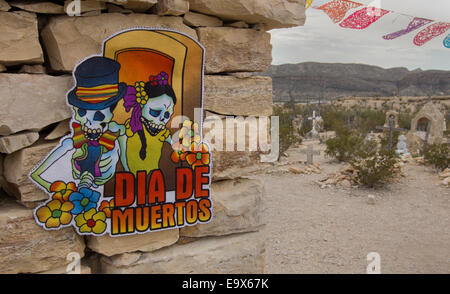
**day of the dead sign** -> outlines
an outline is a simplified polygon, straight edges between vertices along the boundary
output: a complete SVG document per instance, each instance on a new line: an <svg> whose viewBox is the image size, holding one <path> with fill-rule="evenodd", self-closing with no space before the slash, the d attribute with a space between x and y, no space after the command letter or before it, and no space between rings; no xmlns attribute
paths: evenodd
<svg viewBox="0 0 450 294"><path fill-rule="evenodd" d="M212 206L210 190L211 172L211 156L209 148L202 140L201 115L194 115L195 111L202 113L204 48L196 41L184 34L172 30L140 28L120 32L104 41L102 54L88 57L79 63L73 71L75 86L67 95L67 104L72 109L71 134L65 137L30 174L31 180L49 194L49 199L34 210L36 222L48 231L73 226L79 234L120 236L182 227L211 221L212 215Z"/></svg>

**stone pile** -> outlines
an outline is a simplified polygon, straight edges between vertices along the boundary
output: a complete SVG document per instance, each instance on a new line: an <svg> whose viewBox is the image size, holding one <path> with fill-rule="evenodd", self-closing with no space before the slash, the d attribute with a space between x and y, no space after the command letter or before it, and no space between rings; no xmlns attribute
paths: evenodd
<svg viewBox="0 0 450 294"><path fill-rule="evenodd" d="M439 172L439 177L441 181L442 185L449 187L450 187L450 168L446 168L445 170L440 173Z"/></svg>
<svg viewBox="0 0 450 294"><path fill-rule="evenodd" d="M352 165L348 164L343 167L336 173L328 175L324 178L316 182L321 188L328 188L332 186L342 187L343 188L347 188L356 187L360 185L360 184L357 178L357 171ZM406 164L402 161L400 161L394 164L394 175L398 175L389 180L394 181L398 180L398 177L404 177L407 175L402 172L402 167Z"/></svg>
<svg viewBox="0 0 450 294"><path fill-rule="evenodd" d="M71 72L76 64L87 56L101 52L102 40L111 34L123 29L141 26L169 28L181 31L200 41L206 48L204 107L206 111L224 116L270 115L272 110L272 83L270 78L257 76L254 72L265 72L271 63L271 49L269 29L303 25L305 20L305 0L120 0L82 1L80 17L69 17L65 12L72 1L0 1L0 24L2 30L0 62L0 208L0 273L12 273L63 272L68 262L67 253L76 252L82 257L82 272L130 273L260 273L264 271L264 243L259 237L258 231L263 224L262 205L264 194L262 183L245 178L245 169L259 162L259 152L236 151L230 152L214 152L213 180L222 180L212 184L215 217L211 223L187 228L127 237L80 237L70 228L59 231L45 231L34 222L32 209L49 197L30 182L28 176L30 171L69 131L68 126L71 110L66 105L66 94L74 85ZM85 257L85 250L89 251L89 264L99 264L90 268Z"/></svg>

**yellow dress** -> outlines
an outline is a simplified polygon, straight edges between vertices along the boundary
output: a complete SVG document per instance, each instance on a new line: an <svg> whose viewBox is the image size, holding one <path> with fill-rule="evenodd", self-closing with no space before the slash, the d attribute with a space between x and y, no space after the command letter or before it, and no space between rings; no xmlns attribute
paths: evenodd
<svg viewBox="0 0 450 294"><path fill-rule="evenodd" d="M139 155L142 145L138 133L135 133L127 139L126 157L128 166L131 172L135 175L137 174L137 171L147 171L148 174L151 170L159 169L159 163L161 156L163 145L166 140L170 136L170 131L166 128L155 136L151 136L144 127L144 131L147 143L146 156L143 161Z"/></svg>

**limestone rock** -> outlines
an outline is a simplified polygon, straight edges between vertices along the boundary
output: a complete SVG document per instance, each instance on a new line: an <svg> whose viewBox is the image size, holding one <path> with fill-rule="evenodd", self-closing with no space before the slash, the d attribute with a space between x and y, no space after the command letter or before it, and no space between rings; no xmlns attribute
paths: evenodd
<svg viewBox="0 0 450 294"><path fill-rule="evenodd" d="M19 73L39 74L46 74L46 69L44 66L40 65L23 65L19 71Z"/></svg>
<svg viewBox="0 0 450 294"><path fill-rule="evenodd" d="M249 28L249 25L246 23L242 21L236 21L238 22L227 23L226 25L227 27L242 28Z"/></svg>
<svg viewBox="0 0 450 294"><path fill-rule="evenodd" d="M97 16L101 15L101 10L92 10L94 11L89 11L81 14L82 17L90 17Z"/></svg>
<svg viewBox="0 0 450 294"><path fill-rule="evenodd" d="M128 14L133 13L133 11L129 9L125 9L119 6L112 4L107 3L106 5L108 10L108 13L121 13Z"/></svg>
<svg viewBox="0 0 450 294"><path fill-rule="evenodd" d="M130 9L136 12L145 12L155 5L158 1L159 0L130 0L128 1L122 5L125 8Z"/></svg>
<svg viewBox="0 0 450 294"><path fill-rule="evenodd" d="M105 14L95 17L77 17L59 16L51 19L48 24L43 30L41 35L48 55L51 66L54 70L70 72L78 62L87 56L100 53L103 40L114 33L123 29L141 26L169 28L175 29L184 32L197 39L196 31L183 24L183 19L178 17L161 17L156 15L138 14L131 14L127 15L116 13L111 14Z"/></svg>
<svg viewBox="0 0 450 294"><path fill-rule="evenodd" d="M214 28L198 28L197 31L200 43L206 48L206 61L205 63L206 73L236 72L240 71L253 72L265 72L271 64L272 58L272 47L270 43L270 34L266 32L249 29L239 29L226 27Z"/></svg>
<svg viewBox="0 0 450 294"><path fill-rule="evenodd" d="M346 188L350 188L351 186L351 182L347 179L345 179L339 182L339 183L342 187Z"/></svg>
<svg viewBox="0 0 450 294"><path fill-rule="evenodd" d="M39 42L37 18L35 14L22 11L16 12L0 12L0 26L2 29L2 35L0 42L0 63L7 66L25 63L30 64L43 63L44 61L43 52Z"/></svg>
<svg viewBox="0 0 450 294"><path fill-rule="evenodd" d="M213 218L210 223L185 227L180 230L180 235L184 237L193 237L216 236L227 235L237 233L256 231L263 225L262 212L262 202L264 190L262 183L258 180L246 179L235 179L237 180L215 182L211 186L211 191L213 203Z"/></svg>
<svg viewBox="0 0 450 294"><path fill-rule="evenodd" d="M4 0L0 0L0 11L5 11L5 12L10 10L11 8L11 6Z"/></svg>
<svg viewBox="0 0 450 294"><path fill-rule="evenodd" d="M156 13L159 15L172 15L177 16L182 15L188 12L189 10L189 1L187 0L159 0L156 6L155 7Z"/></svg>
<svg viewBox="0 0 450 294"><path fill-rule="evenodd" d="M6 181L3 174L3 169L4 155L2 154L0 154L0 199L4 197L5 196L2 192L1 189L2 187L7 185ZM1 207L1 202L0 205Z"/></svg>
<svg viewBox="0 0 450 294"><path fill-rule="evenodd" d="M212 151L213 161L214 161L213 176L212 174L213 181L216 181L226 179L234 179L244 175L248 172L242 168L255 166L253 167L257 168L260 163L261 156L259 152L239 151L234 151L230 152L224 151Z"/></svg>
<svg viewBox="0 0 450 294"><path fill-rule="evenodd" d="M446 169L439 173L439 177L440 179L444 179L450 177L450 168L446 168Z"/></svg>
<svg viewBox="0 0 450 294"><path fill-rule="evenodd" d="M223 25L223 22L219 18L202 14L192 12L188 11L184 16L184 23L190 26L195 27L219 27Z"/></svg>
<svg viewBox="0 0 450 294"><path fill-rule="evenodd" d="M58 124L45 138L45 140L54 140L62 137L66 135L71 132L69 124L70 124L70 118L59 123Z"/></svg>
<svg viewBox="0 0 450 294"><path fill-rule="evenodd" d="M297 167L291 166L293 167L289 167L289 172L296 174L301 174L305 173L305 171L299 167Z"/></svg>
<svg viewBox="0 0 450 294"><path fill-rule="evenodd" d="M179 229L173 229L171 230L159 231L136 235L117 237L104 236L98 237L93 237L91 236L87 237L87 246L94 251L107 256L111 256L123 253L134 252L134 251L149 252L171 245L177 242L179 237Z"/></svg>
<svg viewBox="0 0 450 294"><path fill-rule="evenodd" d="M81 258L84 256L84 245L82 237L78 236L72 228L68 228L54 231L47 231L38 226L35 221L32 211L12 202L8 202L0 207L0 265L0 273L27 273L40 272L63 266L69 263L66 259L68 253L73 252L79 253Z"/></svg>
<svg viewBox="0 0 450 294"><path fill-rule="evenodd" d="M442 182L442 185L446 186L450 186L450 177L445 178Z"/></svg>
<svg viewBox="0 0 450 294"><path fill-rule="evenodd" d="M14 196L22 202L31 202L44 200L48 199L48 195L41 190L29 180L28 175L33 168L56 146L58 142L47 142L49 143L40 144L29 147L16 152L5 157L4 164L4 176L9 185L5 190L12 196Z"/></svg>
<svg viewBox="0 0 450 294"><path fill-rule="evenodd" d="M268 118L240 118L220 116L207 112L203 125L204 140L209 143L211 149L214 162L213 175L213 180L219 179L233 179L247 173L243 168L252 166L260 163L260 158L262 151L267 151L270 147L270 136L269 132L270 126L270 122Z"/></svg>
<svg viewBox="0 0 450 294"><path fill-rule="evenodd" d="M197 241L181 245L177 244L154 252L142 254L137 261L131 264L120 264L120 255L109 258L105 257L101 258L102 269L104 273L112 274L113 273L133 274L137 273L156 274L179 274L183 273L202 274L260 274L264 272L265 259L264 252L265 251L264 244L257 232L248 234L241 234L223 237L207 238L203 238Z"/></svg>
<svg viewBox="0 0 450 294"><path fill-rule="evenodd" d="M12 2L10 3L14 7L19 8L23 10L36 13L49 14L63 14L65 13L64 8L64 6L48 1L43 2L39 2L26 0L21 0Z"/></svg>
<svg viewBox="0 0 450 294"><path fill-rule="evenodd" d="M70 76L61 76L57 77L45 75L15 74L0 74L0 87L1 89L0 102L2 106L0 109L0 135L7 135L24 130L29 130L38 131L51 124L71 117L71 110L66 104L66 94L73 86L73 78Z"/></svg>
<svg viewBox="0 0 450 294"><path fill-rule="evenodd" d="M0 137L0 153L3 153L10 154L18 150L22 149L31 145L39 139L39 134L36 132L22 132L24 133L20 133L8 136Z"/></svg>
<svg viewBox="0 0 450 294"><path fill-rule="evenodd" d="M226 76L212 75L210 76L205 76L205 85L204 108L206 110L225 115L241 115L270 116L272 113L272 82L271 78L265 77L255 76L248 78L242 79L232 76Z"/></svg>
<svg viewBox="0 0 450 294"><path fill-rule="evenodd" d="M256 24L260 23L266 25L267 29L300 26L305 23L305 0L231 0L190 0L190 10L206 14L217 16L225 20L229 20L244 21L250 24Z"/></svg>

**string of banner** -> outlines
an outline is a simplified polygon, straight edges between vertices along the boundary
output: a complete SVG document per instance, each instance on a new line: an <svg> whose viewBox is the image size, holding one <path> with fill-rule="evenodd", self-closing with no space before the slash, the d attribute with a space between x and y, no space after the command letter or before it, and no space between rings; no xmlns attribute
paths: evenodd
<svg viewBox="0 0 450 294"><path fill-rule="evenodd" d="M319 6L312 6L312 8L324 11L333 22L343 28L363 30L367 28L385 15L391 13L395 13L395 12L371 6L362 7L364 4L347 0L334 0ZM431 40L444 34L450 29L450 23L437 21L429 19L411 16L407 15L412 19L406 28L389 34L382 36L383 39L388 40L393 40L422 28L416 35L413 40L413 43L417 46L422 46ZM443 39L443 44L446 48L450 48L450 34ZM347 12L356 8L362 8L356 11L346 18ZM312 4L314 0L306 0L306 9L308 9Z"/></svg>

